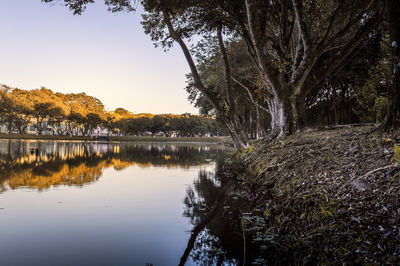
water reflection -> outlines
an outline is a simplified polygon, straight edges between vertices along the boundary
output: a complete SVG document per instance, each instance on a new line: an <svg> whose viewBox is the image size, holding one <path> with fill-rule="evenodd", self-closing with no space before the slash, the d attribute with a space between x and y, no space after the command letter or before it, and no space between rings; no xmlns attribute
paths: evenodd
<svg viewBox="0 0 400 266"><path fill-rule="evenodd" d="M3 192L0 198L0 229L2 236L0 243L0 265L144 265L149 262L158 265L247 265L255 259L251 250L256 250L246 234L241 218L241 211L248 209L248 204L233 196L236 189L233 181L224 175L224 162L228 157L223 146L209 146L188 144L122 143L103 143L52 141L8 141L0 141L0 188Z"/></svg>
<svg viewBox="0 0 400 266"><path fill-rule="evenodd" d="M0 192L21 187L36 188L40 190L46 189L52 186L65 185L81 186L98 180L102 175L104 169L112 167L118 171L134 165L141 167L187 168L191 166L197 166L208 163L213 160L218 152L222 150L223 146L182 145L126 143L67 142L53 141L24 141L2 140L0 144Z"/></svg>
<svg viewBox="0 0 400 266"><path fill-rule="evenodd" d="M253 242L243 223L242 219L243 211L249 208L249 203L234 196L238 188L236 183L230 178L226 177L224 173L223 162L225 157L222 156L216 160L216 168L215 172L202 170L199 172L198 177L194 182L187 190L187 194L184 201L185 207L183 215L188 218L193 226L187 246L180 260L180 265L184 265L190 259L199 265L251 265L257 256L257 251L259 247Z"/></svg>

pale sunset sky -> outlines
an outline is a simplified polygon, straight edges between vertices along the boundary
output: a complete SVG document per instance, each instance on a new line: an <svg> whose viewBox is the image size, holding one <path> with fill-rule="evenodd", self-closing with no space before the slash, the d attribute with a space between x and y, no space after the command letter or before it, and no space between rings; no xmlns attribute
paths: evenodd
<svg viewBox="0 0 400 266"><path fill-rule="evenodd" d="M121 13L113 14L108 12L103 0L99 0L96 4L90 4L82 16L74 16L63 3L49 4L43 3L39 0L0 0L0 83L23 89L35 89L43 86L57 92L70 93L86 92L87 94L98 98L104 103L107 110L113 110L119 106L136 113L198 113L197 109L189 104L185 90L185 74L190 71L178 46L166 53L160 48L155 48L149 36L145 35L141 23L140 10L131 14Z"/></svg>

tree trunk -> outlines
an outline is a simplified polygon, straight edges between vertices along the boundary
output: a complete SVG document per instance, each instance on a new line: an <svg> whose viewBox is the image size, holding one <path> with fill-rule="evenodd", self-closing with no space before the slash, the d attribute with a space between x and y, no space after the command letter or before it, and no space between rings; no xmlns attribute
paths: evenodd
<svg viewBox="0 0 400 266"><path fill-rule="evenodd" d="M306 115L305 110L305 97L302 95L298 95L296 96L292 95L290 96L281 96L281 100L277 97L269 101L268 104L271 116L271 137L274 138L292 134L296 132L304 129L307 123Z"/></svg>
<svg viewBox="0 0 400 266"><path fill-rule="evenodd" d="M389 25L389 29L392 52L392 75L391 79L392 83L388 86L388 96L389 104L386 116L384 121L383 128L387 131L397 126L398 113L400 105L400 51L399 47L400 43L400 0L387 0L387 9Z"/></svg>
<svg viewBox="0 0 400 266"><path fill-rule="evenodd" d="M284 103L275 98L274 99L268 100L268 106L270 111L271 117L271 131L270 138L274 138L283 136L285 133L286 124L287 120L285 116L285 112Z"/></svg>
<svg viewBox="0 0 400 266"><path fill-rule="evenodd" d="M291 133L302 130L304 129L307 123L306 119L305 106L305 97L302 95L296 95L298 96L293 96L291 99L291 103L293 120L292 131Z"/></svg>
<svg viewBox="0 0 400 266"><path fill-rule="evenodd" d="M244 137L243 136L237 132L237 130L233 123L227 122L229 121L224 121L223 123L228 131L233 141L235 148L239 149L244 148L247 146L247 140L242 138Z"/></svg>
<svg viewBox="0 0 400 266"><path fill-rule="evenodd" d="M8 122L7 127L8 134L9 133L13 132L12 131L12 122Z"/></svg>

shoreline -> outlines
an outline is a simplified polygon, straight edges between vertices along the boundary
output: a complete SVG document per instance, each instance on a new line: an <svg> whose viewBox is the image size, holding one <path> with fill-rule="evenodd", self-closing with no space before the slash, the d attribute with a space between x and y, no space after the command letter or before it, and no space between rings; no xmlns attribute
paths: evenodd
<svg viewBox="0 0 400 266"><path fill-rule="evenodd" d="M220 137L164 137L138 136L109 136L109 141L112 142L116 141L125 142L169 142L196 143L200 143L227 144L227 145L231 144L230 137L226 136ZM13 140L25 139L26 140L56 140L79 141L105 141L103 140L96 140L96 137L86 136L66 136L44 135L27 134L11 133L0 133L0 140L10 139Z"/></svg>

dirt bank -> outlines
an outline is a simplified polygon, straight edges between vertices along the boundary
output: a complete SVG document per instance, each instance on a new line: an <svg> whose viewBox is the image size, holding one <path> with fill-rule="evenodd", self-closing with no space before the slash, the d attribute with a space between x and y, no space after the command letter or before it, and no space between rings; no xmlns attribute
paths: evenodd
<svg viewBox="0 0 400 266"><path fill-rule="evenodd" d="M255 263L272 265L317 264L341 264L345 263L368 264L400 264L400 183L398 162L394 155L394 143L400 143L398 137L378 134L372 127L356 127L351 128L306 132L269 143L258 143L237 154L232 161L234 170L243 190L239 196L251 200L252 206L243 217L247 234L260 244L259 258Z"/></svg>

